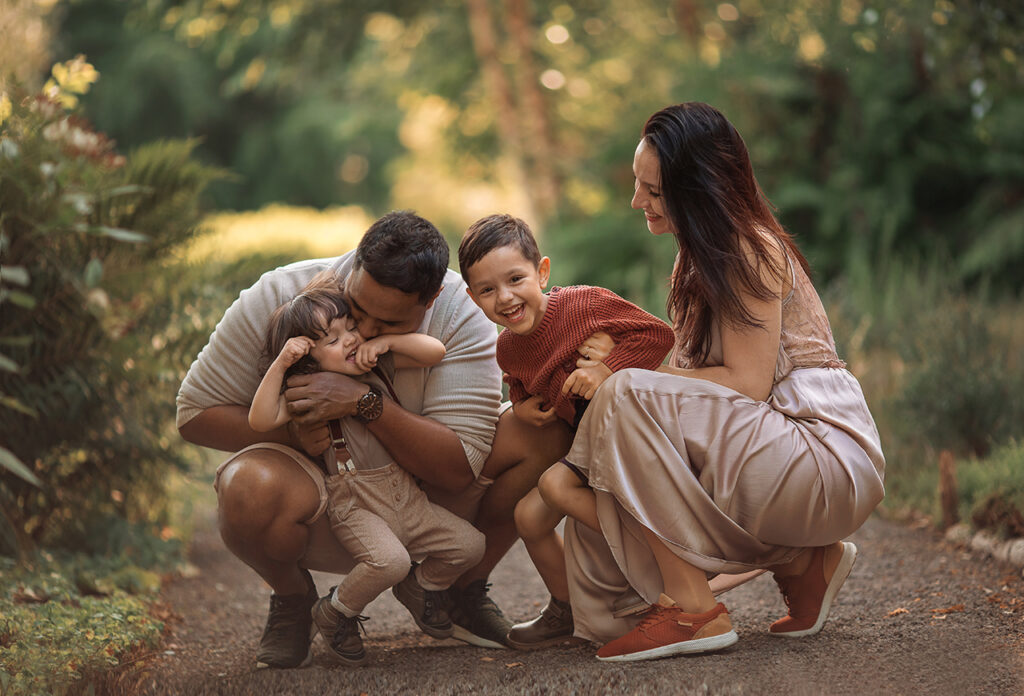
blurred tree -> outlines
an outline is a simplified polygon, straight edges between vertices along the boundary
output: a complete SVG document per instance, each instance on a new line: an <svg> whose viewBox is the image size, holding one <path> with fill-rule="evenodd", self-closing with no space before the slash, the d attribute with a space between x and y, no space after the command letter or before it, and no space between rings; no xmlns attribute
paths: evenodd
<svg viewBox="0 0 1024 696"><path fill-rule="evenodd" d="M438 185L469 190L511 182L523 195L515 211L542 228L579 269L570 279L598 283L622 277L636 253L668 252L648 240L628 243L630 254L620 253L623 234L643 234L639 218L628 213L631 153L645 116L670 102L703 99L721 108L745 135L764 188L825 278L880 263L889 255L914 257L939 248L960 259L959 274L970 281L991 277L1003 287L1020 289L1022 281L1013 270L1024 257L1024 90L1024 21L1008 0L956 5L948 0L751 0L612 3L608 0L458 0L365 2L274 0L152 0L142 4L109 0L69 0L60 34L64 47L87 52L107 76L85 105L99 126L128 146L160 134L200 136L200 155L239 174L239 181L216 189L221 206L251 209L273 200L314 206L359 202L379 212L403 201L418 177L429 214L458 230L482 206L499 204L497 197L438 195ZM651 299L661 294L660 280L643 291Z"/></svg>

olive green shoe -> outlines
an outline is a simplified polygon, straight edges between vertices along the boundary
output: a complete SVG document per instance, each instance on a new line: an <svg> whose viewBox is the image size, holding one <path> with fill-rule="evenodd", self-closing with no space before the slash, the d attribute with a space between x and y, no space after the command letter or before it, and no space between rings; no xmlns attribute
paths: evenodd
<svg viewBox="0 0 1024 696"><path fill-rule="evenodd" d="M569 603L551 597L539 616L531 621L517 624L510 629L507 635L508 644L512 647L521 650L529 650L553 645L564 642L572 638L574 629L572 610Z"/></svg>
<svg viewBox="0 0 1024 696"><path fill-rule="evenodd" d="M309 587L305 594L282 595L271 594L270 606L267 620L256 657L257 668L292 668L306 666L311 661L311 642L314 631L311 611L317 600L317 592L309 572L303 569Z"/></svg>
<svg viewBox="0 0 1024 696"><path fill-rule="evenodd" d="M452 637L475 646L499 649L508 648L507 635L512 625L497 605L488 595L490 585L483 580L476 580L460 590L454 587L450 588L448 592L450 598L449 611L454 627Z"/></svg>

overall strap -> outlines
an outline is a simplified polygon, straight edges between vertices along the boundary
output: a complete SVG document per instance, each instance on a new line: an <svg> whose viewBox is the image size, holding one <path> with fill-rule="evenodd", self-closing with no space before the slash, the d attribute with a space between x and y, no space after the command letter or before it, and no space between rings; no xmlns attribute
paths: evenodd
<svg viewBox="0 0 1024 696"><path fill-rule="evenodd" d="M347 471L348 466L344 463L348 461L347 452L347 443L344 436L341 424L340 419L332 419L327 423L331 439L331 447L333 451L335 463L335 468L339 468L344 465ZM372 371L383 383L389 394L396 404L401 405L392 383L386 374L379 366L375 366Z"/></svg>

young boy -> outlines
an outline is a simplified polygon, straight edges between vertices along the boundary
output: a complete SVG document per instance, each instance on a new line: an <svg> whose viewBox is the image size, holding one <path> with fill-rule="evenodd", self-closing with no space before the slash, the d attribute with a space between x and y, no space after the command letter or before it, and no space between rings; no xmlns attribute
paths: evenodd
<svg viewBox="0 0 1024 696"><path fill-rule="evenodd" d="M556 287L545 293L550 273L550 258L542 257L528 225L511 215L491 215L472 224L459 246L459 264L470 296L491 320L504 327L497 341L497 361L504 373L513 407L511 417L521 420L524 428L537 428L539 438L544 428L560 428L571 434L600 384L615 371L626 368L657 369L674 343L674 334L664 322L604 288L586 286ZM563 517L561 501L574 500L590 508L579 521L599 531L585 474L560 462L547 469L536 487L518 503L515 512L516 527L552 597L536 620L514 626L508 634L509 644L522 650L560 642L573 634L573 626L561 538L554 529ZM606 334L614 345L609 348L595 334ZM501 451L492 454L491 460L501 461Z"/></svg>

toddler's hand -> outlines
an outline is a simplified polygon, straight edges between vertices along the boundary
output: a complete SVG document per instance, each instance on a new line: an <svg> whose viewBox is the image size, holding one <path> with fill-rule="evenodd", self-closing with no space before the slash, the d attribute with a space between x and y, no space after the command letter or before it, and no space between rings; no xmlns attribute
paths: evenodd
<svg viewBox="0 0 1024 696"><path fill-rule="evenodd" d="M603 363L598 362L590 366L577 368L566 379L562 388L562 394L571 393L587 400L592 399L598 388L613 372Z"/></svg>
<svg viewBox="0 0 1024 696"><path fill-rule="evenodd" d="M555 422L558 418L554 408L542 409L543 401L541 396L532 396L513 404L513 411L516 417L528 424L537 427L542 427Z"/></svg>
<svg viewBox="0 0 1024 696"><path fill-rule="evenodd" d="M304 356L311 351L315 344L312 340L304 336L299 336L288 339L281 351L278 359L283 361L286 366L291 366Z"/></svg>
<svg viewBox="0 0 1024 696"><path fill-rule="evenodd" d="M597 332L586 339L579 347L576 351L583 357L577 361L577 367L588 367L603 362L614 348L615 344L611 337L605 332Z"/></svg>
<svg viewBox="0 0 1024 696"><path fill-rule="evenodd" d="M355 362L358 368L364 372L369 371L377 365L379 356L387 353L390 349L390 343L386 337L378 337L365 342L358 347L355 358Z"/></svg>

